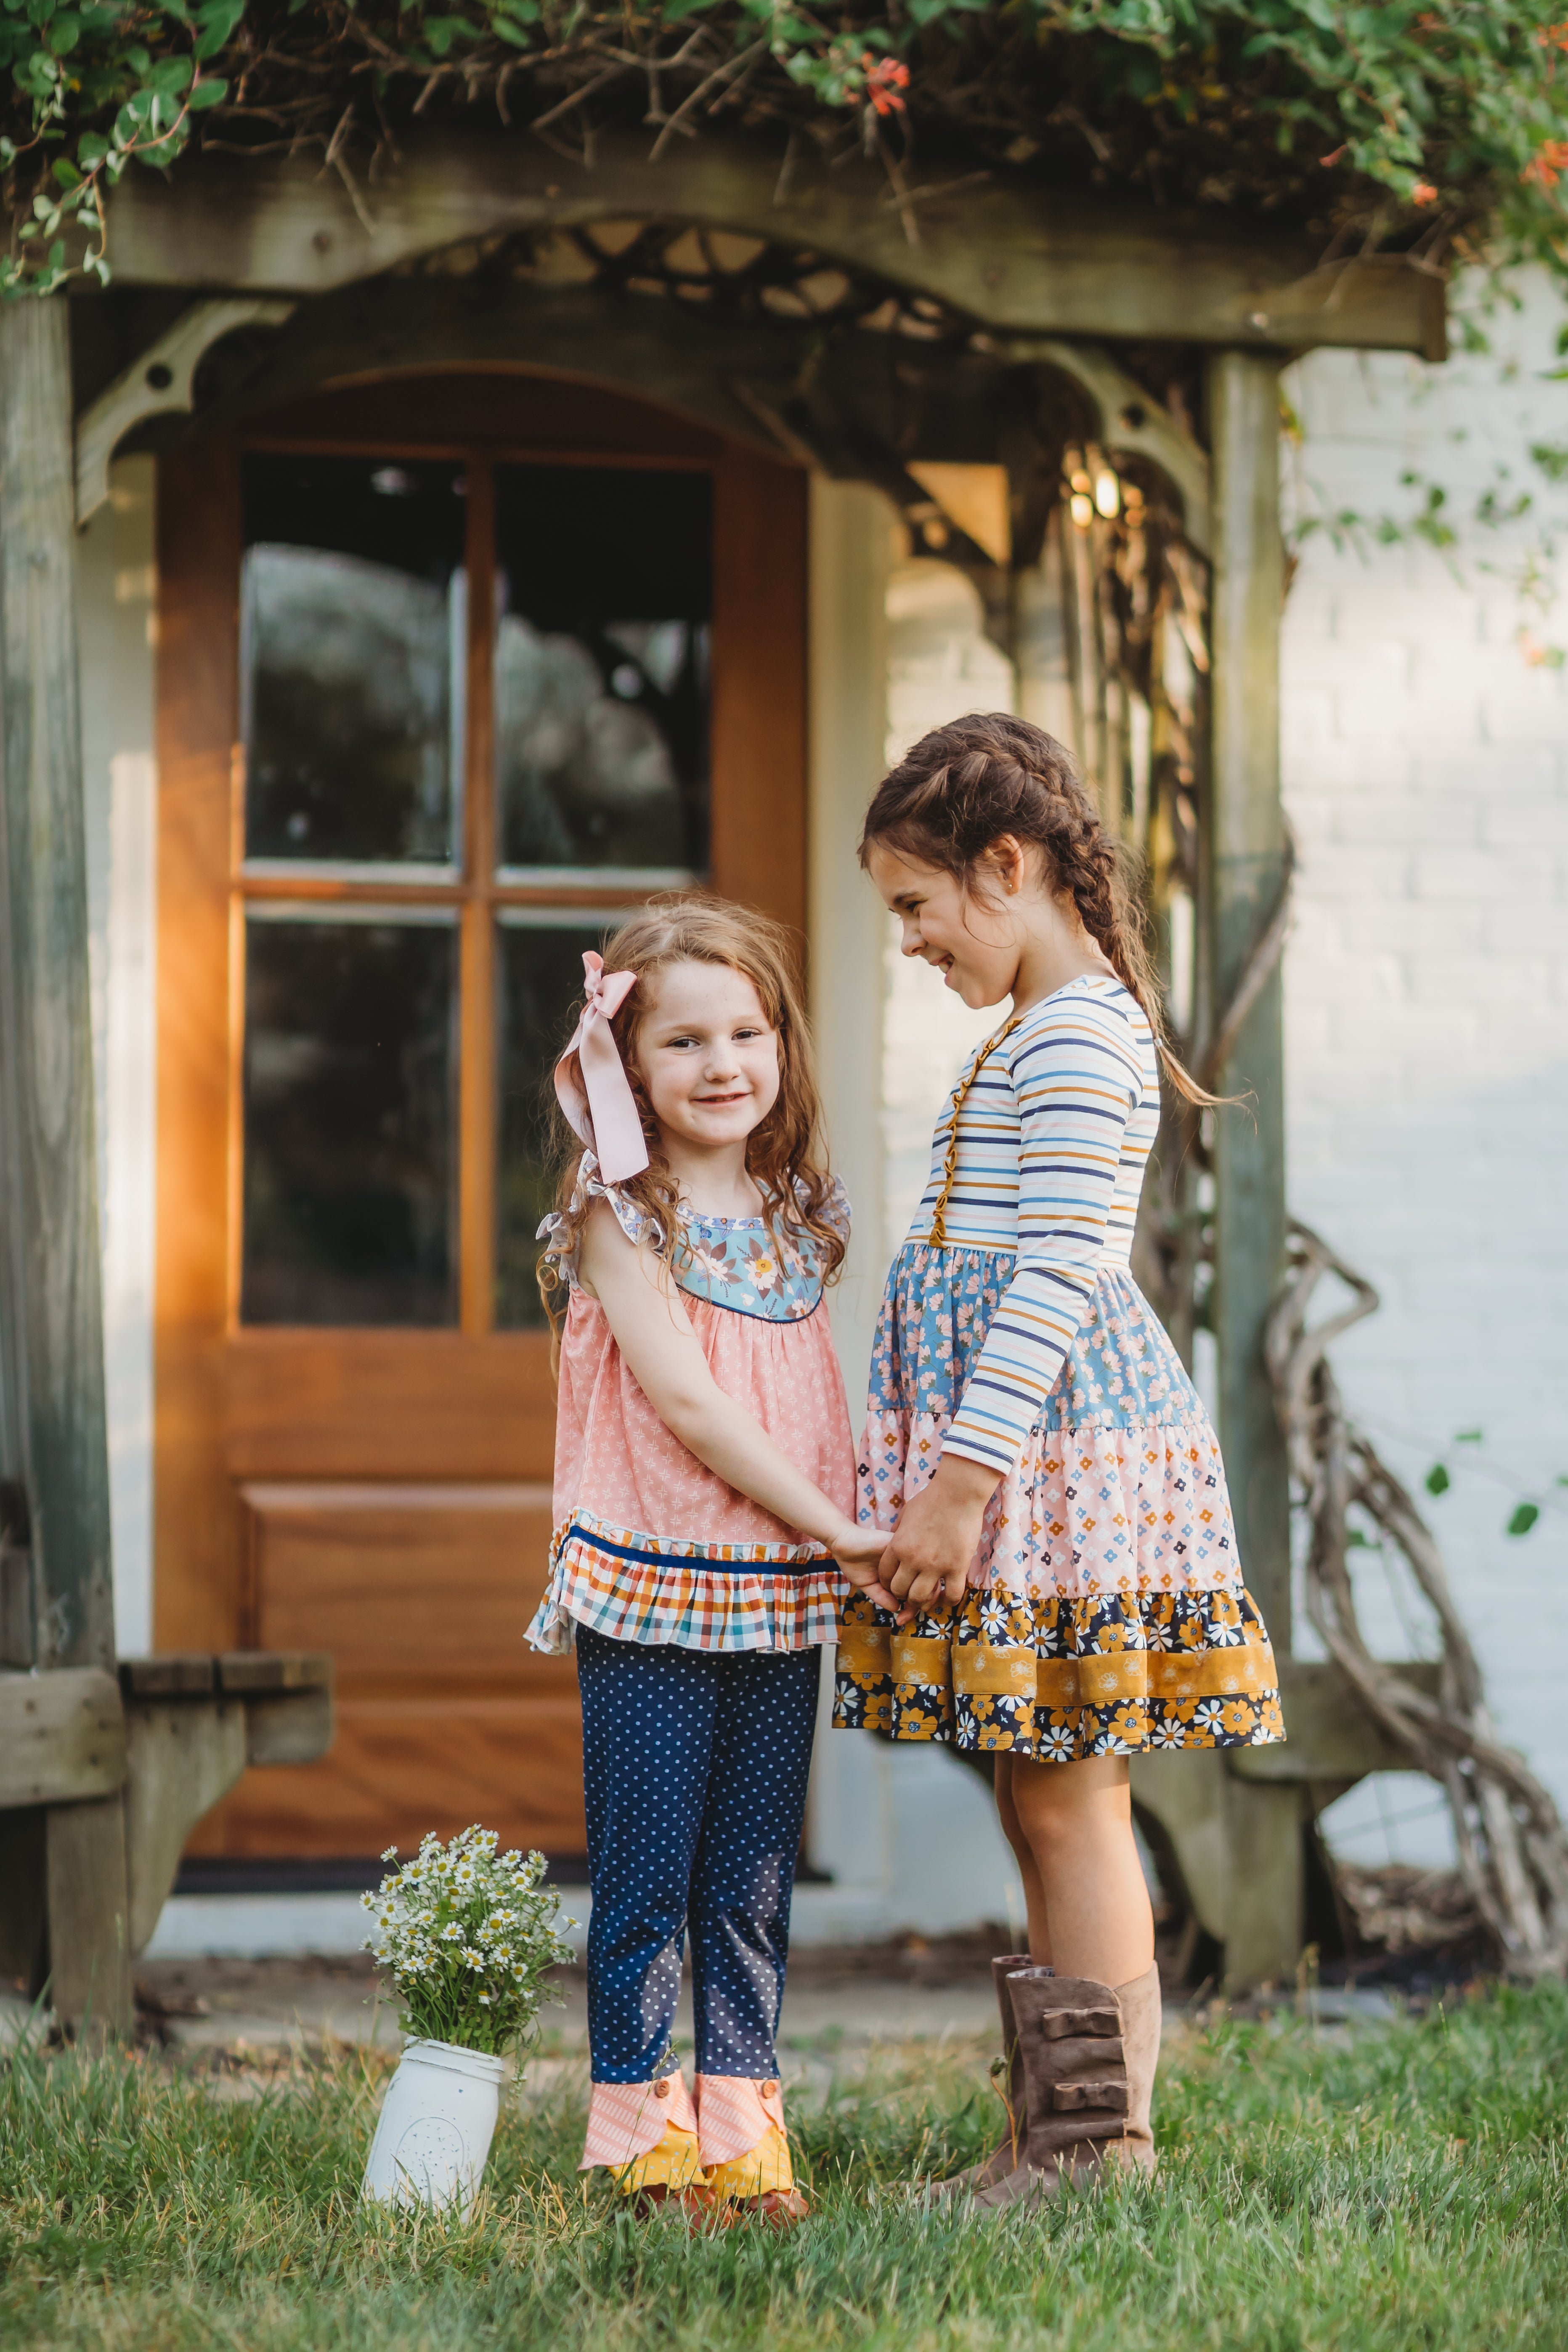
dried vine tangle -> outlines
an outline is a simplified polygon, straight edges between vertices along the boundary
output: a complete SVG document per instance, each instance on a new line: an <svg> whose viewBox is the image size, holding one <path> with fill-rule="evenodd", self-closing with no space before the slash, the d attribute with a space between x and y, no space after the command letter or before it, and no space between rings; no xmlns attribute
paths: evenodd
<svg viewBox="0 0 1568 2352"><path fill-rule="evenodd" d="M1369 1712L1448 1796L1461 1877L1512 1971L1531 1977L1568 1972L1568 1832L1548 1791L1516 1754L1500 1744L1488 1706L1482 1673L1454 1597L1441 1552L1410 1493L1349 1416L1328 1353L1331 1342L1379 1308L1378 1292L1307 1226L1292 1223L1288 1280L1268 1326L1267 1354L1294 1480L1307 1523L1306 1587L1309 1615L1327 1649ZM1347 1556L1353 1512L1404 1559L1436 1620L1443 1645L1436 1696L1413 1687L1371 1653L1359 1622ZM1310 1305L1324 1277L1335 1278L1352 1292L1352 1304L1313 1324Z"/></svg>

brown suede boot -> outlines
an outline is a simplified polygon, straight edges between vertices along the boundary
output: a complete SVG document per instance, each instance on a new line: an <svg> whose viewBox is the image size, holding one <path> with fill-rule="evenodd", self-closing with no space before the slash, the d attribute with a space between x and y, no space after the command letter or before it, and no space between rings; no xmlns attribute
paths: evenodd
<svg viewBox="0 0 1568 2352"><path fill-rule="evenodd" d="M1008 1992L1008 1980L1016 1971L1032 1969L1031 1957L1026 1953L994 1956L991 1962L1000 2016L1003 2048L1002 2068L993 2067L994 2079L999 2079L1009 2126L989 2157L955 2175L928 2183L928 2195L934 2203L947 2203L988 2187L1010 2174L1021 2160L1025 2131L1025 2078L1019 2040Z"/></svg>
<svg viewBox="0 0 1568 2352"><path fill-rule="evenodd" d="M1124 2013L1117 1990L1093 1980L1057 1977L1033 1969L1013 1974L1008 1988L1023 2059L1026 2126L1022 2160L1009 2174L974 2194L975 2210L994 2212L1055 2194L1064 2175L1082 2183L1095 2177L1109 2156L1120 2156L1131 2123L1141 2121L1143 2146L1148 2146L1148 2092L1158 2040L1149 2032L1147 1994L1153 1972L1123 1989L1131 1998ZM1136 2090L1142 2094L1142 2116L1137 2117L1123 2033L1136 2022L1139 2029L1138 2055L1146 2071Z"/></svg>

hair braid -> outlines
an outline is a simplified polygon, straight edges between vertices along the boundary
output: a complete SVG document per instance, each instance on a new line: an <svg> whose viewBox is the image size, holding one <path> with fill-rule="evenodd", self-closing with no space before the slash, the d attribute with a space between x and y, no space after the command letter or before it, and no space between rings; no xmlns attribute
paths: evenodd
<svg viewBox="0 0 1568 2352"><path fill-rule="evenodd" d="M988 849L1005 835L1042 850L1051 887L1070 899L1084 927L1148 1018L1164 1066L1178 1092L1197 1106L1215 1102L1171 1051L1159 979L1149 948L1142 909L1130 879L1126 852L1106 830L1066 748L1043 730L1009 714L971 715L927 733L881 782L868 811L860 845L861 863L879 841L973 885Z"/></svg>

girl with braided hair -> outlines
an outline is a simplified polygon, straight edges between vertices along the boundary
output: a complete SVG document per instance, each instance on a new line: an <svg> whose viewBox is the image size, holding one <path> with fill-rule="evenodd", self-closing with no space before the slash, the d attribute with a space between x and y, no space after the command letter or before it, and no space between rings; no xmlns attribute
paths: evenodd
<svg viewBox="0 0 1568 2352"><path fill-rule="evenodd" d="M1132 1831L1127 1757L1139 1750L1270 1744L1284 1737L1272 1647L1242 1578L1218 1443L1189 1376L1130 1272L1142 1180L1158 1125L1161 1072L1192 1103L1211 1102L1165 1045L1157 985L1121 861L1062 745L1023 719L971 715L926 735L879 786L865 821L860 859L902 929L902 951L931 963L968 1006L1011 1005L965 1068L937 1125L929 1185L885 1291L858 1466L858 1517L889 1534L877 1578L902 1604L889 1612L859 1590L844 1605L835 1724L994 1753L998 1812L1025 1878L1031 1951L994 1962L1005 2047L1008 2133L984 2164L934 2190L995 2210L1115 2163L1152 2169L1149 2112L1162 2015L1151 1909Z"/></svg>

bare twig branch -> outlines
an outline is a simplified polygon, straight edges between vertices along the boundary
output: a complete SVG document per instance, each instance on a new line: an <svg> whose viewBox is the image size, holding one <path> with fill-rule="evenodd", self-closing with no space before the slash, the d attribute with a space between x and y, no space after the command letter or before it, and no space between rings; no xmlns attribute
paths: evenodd
<svg viewBox="0 0 1568 2352"><path fill-rule="evenodd" d="M650 161L658 160L667 143L678 129L685 131L688 127L687 119L694 112L709 91L721 86L740 73L768 47L765 37L752 44L739 55L725 61L699 83L666 121L651 151Z"/></svg>
<svg viewBox="0 0 1568 2352"><path fill-rule="evenodd" d="M1461 1876L1512 1970L1526 1977L1568 1973L1568 1834L1548 1790L1495 1735L1482 1675L1437 1545L1407 1489L1349 1419L1326 1351L1331 1340L1379 1307L1376 1290L1307 1226L1292 1224L1288 1280L1268 1325L1267 1355L1293 1475L1309 1524L1308 1611L1329 1652L1372 1716L1448 1796ZM1402 1556L1434 1615L1442 1645L1438 1695L1421 1690L1373 1655L1360 1624L1347 1557L1353 1510ZM1312 1325L1308 1319L1312 1297L1326 1275L1351 1289L1352 1304Z"/></svg>

